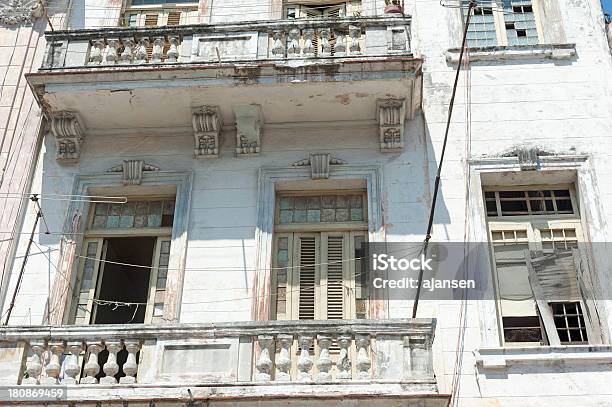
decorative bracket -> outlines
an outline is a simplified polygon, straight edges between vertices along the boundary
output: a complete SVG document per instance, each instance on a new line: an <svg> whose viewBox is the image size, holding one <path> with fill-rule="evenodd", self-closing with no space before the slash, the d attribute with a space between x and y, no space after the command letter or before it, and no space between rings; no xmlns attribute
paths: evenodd
<svg viewBox="0 0 612 407"><path fill-rule="evenodd" d="M381 99L377 100L377 114L379 125L379 137L380 147L382 152L394 152L401 151L404 146L404 124L406 112L406 104L405 99Z"/></svg>
<svg viewBox="0 0 612 407"><path fill-rule="evenodd" d="M40 0L25 0L25 5L23 0L10 0L1 4L0 5L0 24L11 25L24 24L31 23L34 18L41 17L43 12L43 6Z"/></svg>
<svg viewBox="0 0 612 407"><path fill-rule="evenodd" d="M146 163L142 160L124 160L122 164L113 167L107 170L107 172L123 172L123 185L140 185L142 180L143 172L146 171L157 171L160 169L157 167Z"/></svg>
<svg viewBox="0 0 612 407"><path fill-rule="evenodd" d="M347 163L345 161L337 158L331 157L329 153L320 153L316 154L311 154L309 158L295 162L292 166L300 167L303 166L311 166L311 177L313 180L318 179L328 179L330 172L330 165L342 165Z"/></svg>
<svg viewBox="0 0 612 407"><path fill-rule="evenodd" d="M219 106L202 106L192 109L192 123L194 131L195 145L194 153L196 158L218 158L219 148L221 140L221 133L223 125Z"/></svg>
<svg viewBox="0 0 612 407"><path fill-rule="evenodd" d="M84 127L78 113L70 111L55 112L50 114L50 127L51 131L55 137L56 145L56 157L57 161L70 162L78 161L80 157L81 147L84 140Z"/></svg>
<svg viewBox="0 0 612 407"><path fill-rule="evenodd" d="M540 168L540 156L550 156L555 154L553 153L534 146L518 146L513 148L509 151L503 154L502 153L502 157L516 157L519 163L521 171L531 171L536 170Z"/></svg>
<svg viewBox="0 0 612 407"><path fill-rule="evenodd" d="M263 118L260 105L252 104L250 105L238 105L233 107L236 118L236 127L237 131L236 136L236 153L237 157L259 155L261 146L261 138L262 134Z"/></svg>

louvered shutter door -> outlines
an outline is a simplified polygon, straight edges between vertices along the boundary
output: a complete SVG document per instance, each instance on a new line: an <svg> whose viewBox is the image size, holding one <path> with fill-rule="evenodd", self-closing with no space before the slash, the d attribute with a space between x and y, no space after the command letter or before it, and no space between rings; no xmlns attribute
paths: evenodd
<svg viewBox="0 0 612 407"><path fill-rule="evenodd" d="M74 312L74 323L77 325L90 323L91 319L91 314L93 307L93 300L95 293L99 268L104 263L97 261L101 256L103 243L102 239L88 240L84 245L84 256L82 268L79 280L76 285L79 289L75 294L74 300L76 304Z"/></svg>
<svg viewBox="0 0 612 407"><path fill-rule="evenodd" d="M145 17L145 27L156 26L158 25L158 22L159 16L156 12L151 14L146 14ZM152 54L153 46L152 42L149 42L149 44L146 48L147 52L147 61L150 61L151 59Z"/></svg>
<svg viewBox="0 0 612 407"><path fill-rule="evenodd" d="M153 264L158 266L155 275L155 281L152 281L153 298L151 302L152 308L151 322L156 323L162 322L166 288L167 276L170 254L171 240L167 238L158 238L159 252L157 260Z"/></svg>
<svg viewBox="0 0 612 407"><path fill-rule="evenodd" d="M303 320L311 320L315 319L316 313L315 309L317 301L317 281L318 245L316 236L302 236L298 236L298 252L299 256L298 263L298 282L299 286L298 309L298 319Z"/></svg>
<svg viewBox="0 0 612 407"><path fill-rule="evenodd" d="M170 26L175 26L180 24L181 14L181 12L169 12L168 14L167 25Z"/></svg>
<svg viewBox="0 0 612 407"><path fill-rule="evenodd" d="M345 268L344 255L346 243L344 236L327 236L326 245L327 258L325 260L326 276L326 286L322 288L322 292L326 292L326 319L344 319L345 310L344 269Z"/></svg>

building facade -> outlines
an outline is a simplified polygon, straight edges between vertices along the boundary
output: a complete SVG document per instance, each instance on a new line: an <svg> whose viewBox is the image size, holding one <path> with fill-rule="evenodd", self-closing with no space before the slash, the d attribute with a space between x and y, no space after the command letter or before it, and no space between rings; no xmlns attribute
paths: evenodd
<svg viewBox="0 0 612 407"><path fill-rule="evenodd" d="M609 258L610 175L612 102L612 61L603 13L598 0L504 0L482 4L471 11L464 54L461 46L469 4L461 1L211 0L195 1L111 0L30 2L14 0L0 6L0 37L2 146L1 283L0 384L25 389L55 386L68 396L57 405L262 405L538 406L545 402L563 406L602 406L611 404L612 269ZM425 237L437 170L446 145L431 241L478 246L461 260L481 284L473 296L421 301L416 318L412 318L413 299L372 290L365 264L367 243L420 245ZM443 142L454 92L448 143ZM49 402L29 399L34 406Z"/></svg>

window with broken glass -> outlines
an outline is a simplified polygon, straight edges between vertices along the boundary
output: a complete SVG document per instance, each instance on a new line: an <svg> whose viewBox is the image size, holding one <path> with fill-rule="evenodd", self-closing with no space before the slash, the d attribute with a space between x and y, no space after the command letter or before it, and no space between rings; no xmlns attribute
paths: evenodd
<svg viewBox="0 0 612 407"><path fill-rule="evenodd" d="M484 198L487 215L490 241L495 268L495 277L504 345L550 344L575 344L588 343L588 336L597 329L584 315L584 299L578 283L580 267L585 265L578 260L583 256L578 247L583 238L574 185L555 185L554 187L546 186L484 188Z"/></svg>
<svg viewBox="0 0 612 407"><path fill-rule="evenodd" d="M175 197L161 197L159 198L133 198L122 204L92 203L81 254L79 256L80 265L71 306L69 319L76 324L153 323L162 322L167 273L169 264L172 228L174 221Z"/></svg>
<svg viewBox="0 0 612 407"><path fill-rule="evenodd" d="M539 16L534 5L538 0L483 0L477 2L477 6L473 11L467 34L467 46L472 47L536 45L540 42ZM469 0L462 0L462 7L464 20L468 9Z"/></svg>

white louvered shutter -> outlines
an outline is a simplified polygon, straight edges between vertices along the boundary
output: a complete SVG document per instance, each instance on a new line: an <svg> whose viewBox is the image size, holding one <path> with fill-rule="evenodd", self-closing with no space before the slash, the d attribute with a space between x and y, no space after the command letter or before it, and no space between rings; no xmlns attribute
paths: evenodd
<svg viewBox="0 0 612 407"><path fill-rule="evenodd" d="M319 276L318 270L319 248L319 239L317 235L311 234L298 235L296 240L298 247L297 251L298 255L298 276L299 292L297 308L298 312L297 319L304 320L314 320L316 317L316 305L318 301L317 289Z"/></svg>
<svg viewBox="0 0 612 407"><path fill-rule="evenodd" d="M326 257L324 264L322 266L322 284L322 291L325 295L326 309L323 311L325 315L323 319L343 319L345 316L346 303L344 283L346 263L345 261L346 257L345 255L347 242L344 235L327 235L322 239L325 245Z"/></svg>

